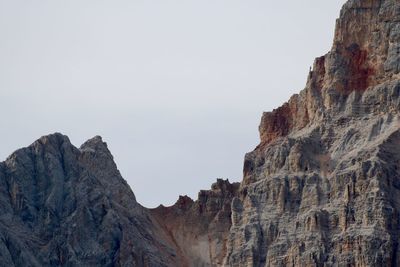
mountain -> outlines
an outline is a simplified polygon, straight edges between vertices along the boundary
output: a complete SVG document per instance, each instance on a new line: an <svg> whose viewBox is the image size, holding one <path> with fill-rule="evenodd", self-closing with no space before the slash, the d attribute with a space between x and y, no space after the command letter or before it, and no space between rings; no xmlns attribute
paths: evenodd
<svg viewBox="0 0 400 267"><path fill-rule="evenodd" d="M130 261L130 266L160 266L164 264L156 258L168 259L171 253L154 234L157 230L147 211L136 202L135 197L128 185L122 178L105 143L98 137L89 140L78 149L72 145L67 137L60 134L54 134L40 138L29 147L18 150L0 165L0 266L121 266Z"/></svg>
<svg viewBox="0 0 400 267"><path fill-rule="evenodd" d="M97 136L87 141L79 148L72 145L67 137L58 133L42 137L27 148L18 150L0 164L0 266L292 266L400 266L400 260L400 33L400 2L396 0L349 0L343 7L336 25L334 41L331 51L315 60L304 89L279 108L263 114L260 125L260 144L245 156L242 183L233 183L220 179L208 190L201 190L196 201L182 195L173 206L147 209L137 203L134 194L121 176L105 143Z"/></svg>

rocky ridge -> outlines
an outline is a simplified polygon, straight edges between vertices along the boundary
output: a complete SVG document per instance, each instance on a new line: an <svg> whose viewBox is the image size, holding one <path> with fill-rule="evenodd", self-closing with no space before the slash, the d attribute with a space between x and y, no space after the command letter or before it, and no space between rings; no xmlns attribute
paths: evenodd
<svg viewBox="0 0 400 267"><path fill-rule="evenodd" d="M121 176L105 143L98 137L89 140L78 149L72 145L67 137L60 134L54 134L41 138L28 147L16 151L0 165L0 266L161 266L167 262L171 253L156 237L157 228L153 226L152 220L145 209L138 204L130 188Z"/></svg>
<svg viewBox="0 0 400 267"><path fill-rule="evenodd" d="M180 197L174 206L149 210L138 204L132 191L117 169L106 143L98 136L87 141L79 149L72 145L67 136L57 133L40 138L28 147L18 150L0 164L0 266L209 266L214 263L221 264L226 252L227 235L229 230L231 212L230 205L239 188L239 183L232 184L225 180L219 179L210 190L202 190L199 194L199 199L194 201L187 197Z"/></svg>
<svg viewBox="0 0 400 267"><path fill-rule="evenodd" d="M5 266L396 266L400 265L399 241L400 227L400 130L400 3L396 0L349 0L343 7L336 25L334 41L331 51L315 60L304 90L277 109L263 114L260 125L260 144L244 157L243 182L230 184L228 180L217 180L210 190L201 191L196 201L182 195L175 205L148 210L137 203L131 190L121 176L105 143L98 137L89 140L79 148L74 147L65 135L55 134L43 137L27 148L19 149L0 165L0 262Z"/></svg>

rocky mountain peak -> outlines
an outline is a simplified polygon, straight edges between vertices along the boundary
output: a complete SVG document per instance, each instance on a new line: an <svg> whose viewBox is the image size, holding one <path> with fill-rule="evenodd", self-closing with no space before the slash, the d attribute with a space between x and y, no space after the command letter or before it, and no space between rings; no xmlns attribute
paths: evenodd
<svg viewBox="0 0 400 267"><path fill-rule="evenodd" d="M68 148L72 148L73 146L70 141L68 137L59 133L49 134L50 135L43 136L30 145L29 147L20 149L11 154L6 160L9 164L19 157L23 157L27 155L31 155L43 153L45 150L47 153L58 154L64 150Z"/></svg>
<svg viewBox="0 0 400 267"><path fill-rule="evenodd" d="M57 132L52 134L46 135L41 137L33 143L33 145L37 143L39 143L43 145L57 145L59 146L65 143L67 144L72 145L68 137L69 136L64 135L60 133Z"/></svg>
<svg viewBox="0 0 400 267"><path fill-rule="evenodd" d="M102 137L97 135L97 136L94 137L88 140L81 145L80 149L83 150L88 149L86 150L104 151L108 151L109 153L107 145L105 142L104 143Z"/></svg>
<svg viewBox="0 0 400 267"><path fill-rule="evenodd" d="M86 164L88 168L90 168L93 172L97 172L99 175L107 173L109 177L119 177L121 176L116 165L114 161L113 156L109 150L106 142L103 142L102 137L96 136L86 141L86 142L81 145L80 149L80 160Z"/></svg>
<svg viewBox="0 0 400 267"><path fill-rule="evenodd" d="M73 146L67 137L58 133L42 137L30 146L16 151L4 162L0 163L0 265L13 266L257 266L400 266L400 260L400 166L400 69L400 2L396 0L349 0L344 6L337 21L333 46L327 54L316 59L304 89L279 108L263 114L259 128L261 139L260 144L245 156L242 183L231 183L227 180L219 179L207 190L201 190L196 201L182 195L173 206L145 209L137 203L133 193L119 172L106 143L98 136L87 141L79 149Z"/></svg>

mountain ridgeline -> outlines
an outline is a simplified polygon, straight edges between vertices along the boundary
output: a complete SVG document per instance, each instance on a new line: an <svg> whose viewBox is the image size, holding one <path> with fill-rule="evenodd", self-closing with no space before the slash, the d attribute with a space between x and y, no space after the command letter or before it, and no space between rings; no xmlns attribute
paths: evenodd
<svg viewBox="0 0 400 267"><path fill-rule="evenodd" d="M57 133L42 137L26 148L19 149L0 164L0 266L196 266L384 266L400 266L400 2L396 0L349 0L343 7L337 21L332 49L327 54L316 59L304 89L279 108L263 114L259 128L261 143L245 156L242 183L233 183L220 179L208 190L201 190L196 201L182 195L173 206L147 209L138 204L132 191L120 174L106 143L98 136L87 141L79 148L72 145L67 137Z"/></svg>

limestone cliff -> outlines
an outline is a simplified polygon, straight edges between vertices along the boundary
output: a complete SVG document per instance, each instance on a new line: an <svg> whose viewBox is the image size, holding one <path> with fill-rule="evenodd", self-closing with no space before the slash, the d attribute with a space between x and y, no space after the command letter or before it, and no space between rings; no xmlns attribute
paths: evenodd
<svg viewBox="0 0 400 267"><path fill-rule="evenodd" d="M316 59L304 90L277 109L263 114L260 125L260 144L245 156L242 183L232 183L220 179L208 190L201 191L195 201L183 195L174 206L147 210L136 202L134 195L119 173L105 143L97 136L78 148L74 147L65 135L55 134L43 137L27 148L18 150L0 165L0 266L400 266L400 2L396 0L349 0L344 6L337 21L333 45L330 52Z"/></svg>
<svg viewBox="0 0 400 267"><path fill-rule="evenodd" d="M400 142L400 82L399 78L400 48L400 2L392 0L350 0L345 4L337 21L333 48L328 54L316 59L305 89L278 109L264 114L260 126L261 144L245 157L244 176L239 196L232 201L232 222L225 261L226 266L400 266L398 242L400 201L399 189L400 175L398 168L400 156L398 149Z"/></svg>

